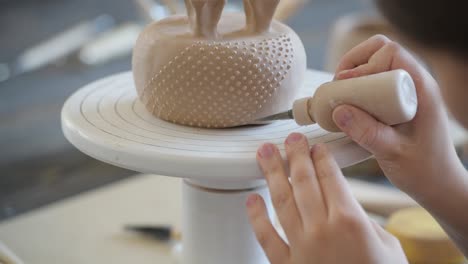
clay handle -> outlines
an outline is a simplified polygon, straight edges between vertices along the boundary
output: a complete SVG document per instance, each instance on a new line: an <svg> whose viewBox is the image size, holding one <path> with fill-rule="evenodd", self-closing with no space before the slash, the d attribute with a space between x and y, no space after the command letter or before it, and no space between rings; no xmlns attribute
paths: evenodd
<svg viewBox="0 0 468 264"><path fill-rule="evenodd" d="M211 38L213 39L218 37L217 28L226 0L185 0L186 7L190 25L193 32L196 37L200 37Z"/></svg>
<svg viewBox="0 0 468 264"><path fill-rule="evenodd" d="M246 18L246 28L248 32L260 34L264 32L269 31L272 20L280 0L243 0L244 7ZM284 1L290 1L286 0Z"/></svg>
<svg viewBox="0 0 468 264"><path fill-rule="evenodd" d="M404 123L413 119L416 113L417 107L417 100L416 89L413 81L409 74L402 70L396 70L367 76L344 80L335 81L323 84L317 90L313 97L296 101L293 107L293 112L296 122L301 125L305 125L313 123L317 123L324 129L331 132L339 132L340 130L335 124L332 117L332 113L335 107L342 104L348 104L359 108L367 112L383 123L390 125L394 125Z"/></svg>

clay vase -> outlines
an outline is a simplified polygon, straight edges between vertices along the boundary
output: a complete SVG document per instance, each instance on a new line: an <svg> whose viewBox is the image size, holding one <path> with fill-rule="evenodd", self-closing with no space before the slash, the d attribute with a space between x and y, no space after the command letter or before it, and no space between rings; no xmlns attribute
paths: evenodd
<svg viewBox="0 0 468 264"><path fill-rule="evenodd" d="M244 13L221 14L226 0L185 0L188 16L172 16L149 25L142 31L134 48L132 63L135 84L140 100L153 115L164 120L178 124L208 128L221 128L245 125L256 119L289 109L302 86L306 68L306 56L302 42L293 30L285 25L272 19L279 0L244 0Z"/></svg>

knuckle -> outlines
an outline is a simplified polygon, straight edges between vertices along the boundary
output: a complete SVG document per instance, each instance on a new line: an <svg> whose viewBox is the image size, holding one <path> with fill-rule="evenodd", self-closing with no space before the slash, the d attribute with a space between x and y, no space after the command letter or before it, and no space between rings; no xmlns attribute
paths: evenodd
<svg viewBox="0 0 468 264"><path fill-rule="evenodd" d="M379 128L378 130L377 126L370 126L372 127L367 127L362 133L360 137L358 139L358 143L366 147L371 148L375 145L379 135Z"/></svg>
<svg viewBox="0 0 468 264"><path fill-rule="evenodd" d="M377 34L373 36L368 40L384 45L392 41L386 36L382 34Z"/></svg>
<svg viewBox="0 0 468 264"><path fill-rule="evenodd" d="M270 162L269 164L262 166L262 170L267 180L272 180L280 176L282 171L282 168L280 163L278 162Z"/></svg>
<svg viewBox="0 0 468 264"><path fill-rule="evenodd" d="M295 169L293 174L291 175L291 179L296 183L300 185L310 180L309 170L303 166L299 166L301 167Z"/></svg>
<svg viewBox="0 0 468 264"><path fill-rule="evenodd" d="M389 168L393 167L404 157L403 153L405 153L404 146L402 149L402 145L398 144L394 144L391 148L387 148L385 152L383 153L379 153L379 154L375 156L382 165Z"/></svg>
<svg viewBox="0 0 468 264"><path fill-rule="evenodd" d="M334 169L333 163L335 162L332 156L324 156L322 157L321 157L315 161L316 164L315 169L316 173L316 177L321 181L332 178L338 173L342 173L338 170L338 171Z"/></svg>
<svg viewBox="0 0 468 264"><path fill-rule="evenodd" d="M322 182L326 181L326 180L331 178L332 173L328 170L328 167L318 165L316 169L317 174L316 176L319 181Z"/></svg>
<svg viewBox="0 0 468 264"><path fill-rule="evenodd" d="M396 43L398 42L391 41L387 43L386 42L385 48L389 50L391 53L395 53L399 52L401 48L400 44Z"/></svg>
<svg viewBox="0 0 468 264"><path fill-rule="evenodd" d="M267 248L268 248L270 238L269 233L264 231L265 230L260 230L262 231L257 232L257 239L262 248L266 249Z"/></svg>
<svg viewBox="0 0 468 264"><path fill-rule="evenodd" d="M288 149L288 156L291 157L304 156L308 156L308 148L309 150L308 144L306 140L301 140L293 146L288 146L287 151Z"/></svg>
<svg viewBox="0 0 468 264"><path fill-rule="evenodd" d="M337 214L335 219L337 226L341 228L347 233L349 233L357 235L362 233L365 228L365 223L359 215L349 210L342 210Z"/></svg>
<svg viewBox="0 0 468 264"><path fill-rule="evenodd" d="M310 239L315 242L318 241L324 242L327 238L327 235L326 228L322 228L316 227L308 231L307 238Z"/></svg>
<svg viewBox="0 0 468 264"><path fill-rule="evenodd" d="M262 221L262 212L261 208L258 207L260 206L255 206L250 209L249 210L249 217L252 222L257 223Z"/></svg>
<svg viewBox="0 0 468 264"><path fill-rule="evenodd" d="M282 192L275 195L272 195L272 201L276 206L278 210L280 210L287 207L291 202L292 200L292 198L290 194L286 192Z"/></svg>

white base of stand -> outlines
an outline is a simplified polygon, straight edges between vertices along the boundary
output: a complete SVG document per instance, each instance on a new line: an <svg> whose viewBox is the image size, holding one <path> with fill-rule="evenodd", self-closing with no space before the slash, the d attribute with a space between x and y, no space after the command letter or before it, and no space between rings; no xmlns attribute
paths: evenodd
<svg viewBox="0 0 468 264"><path fill-rule="evenodd" d="M241 263L246 264L265 264L269 263L256 239L248 220L245 204L248 195L255 193L262 195L269 208L269 213L273 216L269 194L266 185L255 188L243 190L223 190L209 189L193 185L189 180L185 180L183 187L183 264L237 264Z"/></svg>

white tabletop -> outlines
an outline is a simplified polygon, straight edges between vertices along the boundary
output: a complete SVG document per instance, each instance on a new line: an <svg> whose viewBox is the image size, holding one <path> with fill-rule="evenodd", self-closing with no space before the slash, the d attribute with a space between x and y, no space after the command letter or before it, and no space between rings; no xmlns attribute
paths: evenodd
<svg viewBox="0 0 468 264"><path fill-rule="evenodd" d="M172 264L178 260L171 252L172 246L123 231L123 227L128 224L167 224L180 227L182 206L181 193L181 180L177 178L165 177L154 175L139 175L95 190L86 192L74 197L60 201L0 223L0 240L4 243L25 263L40 264L63 263L70 264L99 263L126 264L130 263L143 264ZM377 186L357 180L349 180L349 185L354 195L364 207L374 212L385 213L399 209L414 206L415 202L401 192L382 186Z"/></svg>
<svg viewBox="0 0 468 264"><path fill-rule="evenodd" d="M349 166L369 157L369 153L358 146L342 133L330 133L321 129L318 125L300 127L293 121L279 121L268 125L226 129L204 129L181 126L163 121L150 115L137 98L131 72L116 75L94 82L81 89L69 98L62 111L62 125L66 138L83 152L100 160L119 166L142 172L204 180L251 180L263 178L255 160L256 149L266 141L277 144L280 149L284 150L283 142L289 133L296 131L307 135L311 143L327 142L341 167ZM300 97L311 96L319 85L331 79L331 74L315 71L308 71L303 91Z"/></svg>
<svg viewBox="0 0 468 264"><path fill-rule="evenodd" d="M175 259L172 255L170 246L137 235L131 234L123 230L125 224L166 224L179 225L181 220L181 180L174 178L151 176L138 176L61 201L1 223L0 228L0 240L8 246L24 263L39 264L50 264L54 263L73 264L103 263L122 264L136 263L141 264L158 263L165 264L174 263Z"/></svg>

